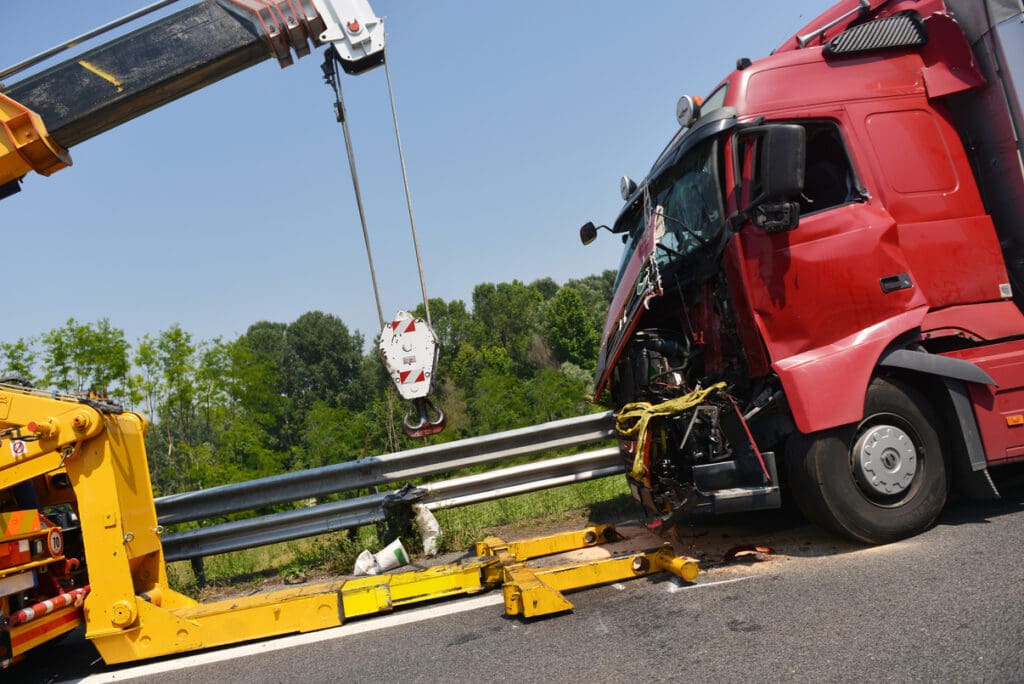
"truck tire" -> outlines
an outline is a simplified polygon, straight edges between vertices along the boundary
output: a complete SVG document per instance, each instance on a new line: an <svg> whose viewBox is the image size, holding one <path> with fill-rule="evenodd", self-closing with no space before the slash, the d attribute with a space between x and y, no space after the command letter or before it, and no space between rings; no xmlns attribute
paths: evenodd
<svg viewBox="0 0 1024 684"><path fill-rule="evenodd" d="M793 496L801 510L812 522L855 540L870 544L883 544L914 535L928 528L939 515L945 503L948 489L947 460L943 452L936 413L917 390L894 380L875 378L869 386L866 397L864 417L860 422L807 435L795 433L787 443L786 456Z"/></svg>

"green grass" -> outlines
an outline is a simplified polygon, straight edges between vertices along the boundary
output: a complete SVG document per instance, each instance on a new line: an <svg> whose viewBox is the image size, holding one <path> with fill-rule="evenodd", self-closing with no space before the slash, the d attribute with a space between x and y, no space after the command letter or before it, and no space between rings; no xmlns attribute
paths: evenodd
<svg viewBox="0 0 1024 684"><path fill-rule="evenodd" d="M379 550L388 540L380 540L374 526L367 527L209 557L204 560L208 589L200 590L188 560L168 564L169 583L175 590L193 596L212 595L226 587L237 589L287 581L300 581L318 577L350 573L357 555L362 549ZM570 523L582 525L589 521L604 522L634 510L624 476L613 476L467 506L435 512L442 530L440 552L463 551L472 547L473 543L497 532L499 528L515 525L530 527L547 523ZM403 543L414 556L420 549L419 536L403 536Z"/></svg>
<svg viewBox="0 0 1024 684"><path fill-rule="evenodd" d="M631 501L624 476L599 479L462 507L434 512L443 531L442 551L454 551L467 549L493 532L493 528L518 523L528 524L542 521L553 516L576 513L581 524L590 519L601 523L600 518L616 515L617 509L630 508Z"/></svg>

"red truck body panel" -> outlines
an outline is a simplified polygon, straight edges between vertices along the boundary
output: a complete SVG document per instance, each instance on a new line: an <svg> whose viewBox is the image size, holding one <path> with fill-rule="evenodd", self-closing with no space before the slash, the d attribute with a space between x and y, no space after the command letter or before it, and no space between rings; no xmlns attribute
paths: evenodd
<svg viewBox="0 0 1024 684"><path fill-rule="evenodd" d="M771 234L750 227L733 238L741 245L743 276L732 292L742 291L751 302L755 323L788 397L798 428L807 433L859 420L864 393L881 352L894 338L921 325L928 312L957 305L945 318L948 326L973 325L970 304L997 303L1007 279L1000 246L954 129L943 110L928 100L922 75L926 67L919 54L875 56L830 63L822 59L820 49L807 49L776 56L733 75L729 91L738 95L728 102L743 116L756 113L770 120L819 119L839 121L854 168L869 197L865 202L802 217L798 230ZM914 287L885 294L879 284L882 277L907 273Z"/></svg>
<svg viewBox="0 0 1024 684"><path fill-rule="evenodd" d="M1024 459L1024 340L1015 340L1003 343L950 352L944 355L974 363L987 372L996 382L998 386L987 386L976 383L968 383L969 391L988 462L993 464Z"/></svg>

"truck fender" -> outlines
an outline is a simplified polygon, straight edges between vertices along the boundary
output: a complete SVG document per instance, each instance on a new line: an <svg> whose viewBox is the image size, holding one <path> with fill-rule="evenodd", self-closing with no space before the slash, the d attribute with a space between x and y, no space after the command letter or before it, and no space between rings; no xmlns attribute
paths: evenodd
<svg viewBox="0 0 1024 684"><path fill-rule="evenodd" d="M878 365L899 368L963 381L996 386L999 386L986 371L971 362L915 350L897 348L884 353L879 360Z"/></svg>
<svg viewBox="0 0 1024 684"><path fill-rule="evenodd" d="M883 354L879 361L879 366L899 368L941 377L946 389L960 429L959 433L963 441L963 451L956 450L950 454L950 465L955 476L955 480L961 491L971 499L988 501L999 499L1000 495L987 470L987 462L978 427L965 382L973 382L998 386L987 372L971 362L909 349L894 349Z"/></svg>

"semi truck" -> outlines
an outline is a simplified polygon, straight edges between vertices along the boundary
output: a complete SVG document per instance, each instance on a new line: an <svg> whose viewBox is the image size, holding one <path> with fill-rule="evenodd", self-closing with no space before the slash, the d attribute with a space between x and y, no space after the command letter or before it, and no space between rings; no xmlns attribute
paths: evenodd
<svg viewBox="0 0 1024 684"><path fill-rule="evenodd" d="M622 237L623 251L597 362L595 398L614 409L629 484L635 497L663 524L694 514L778 508L785 488L810 520L862 543L885 543L919 533L934 523L952 490L980 500L1000 496L989 470L1024 458L1024 183L1021 133L1024 98L1024 14L1020 0L841 0L761 59L739 58L734 69L704 98L683 95L677 105L678 130L640 183L622 177L623 208L611 226L584 225L579 234L586 245L603 229Z"/></svg>

